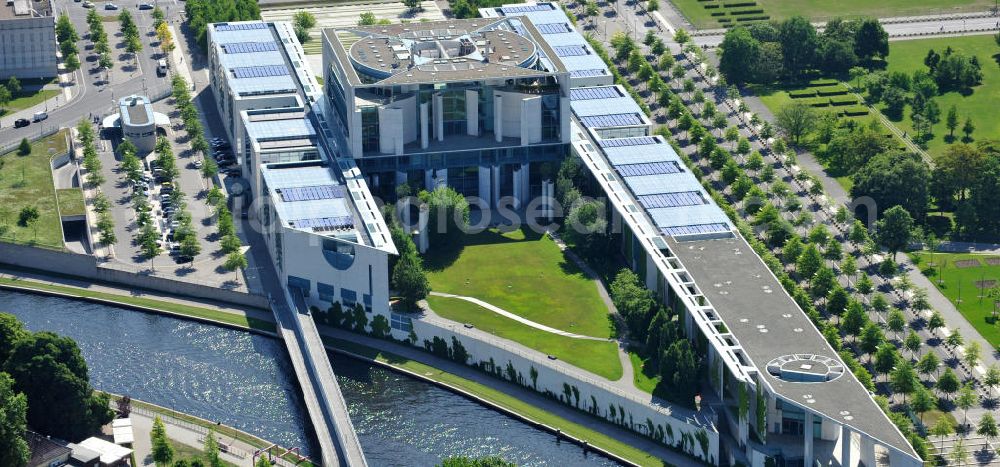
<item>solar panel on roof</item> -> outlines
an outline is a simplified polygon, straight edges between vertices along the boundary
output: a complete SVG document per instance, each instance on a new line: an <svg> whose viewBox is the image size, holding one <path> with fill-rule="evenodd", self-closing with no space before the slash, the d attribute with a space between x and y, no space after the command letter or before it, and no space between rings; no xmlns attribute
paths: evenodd
<svg viewBox="0 0 1000 467"><path fill-rule="evenodd" d="M568 24L564 23L547 23L536 25L536 27L541 33L546 34L555 34L568 33L573 31Z"/></svg>
<svg viewBox="0 0 1000 467"><path fill-rule="evenodd" d="M571 46L558 46L552 47L553 49L559 57L580 56L586 55L590 54L586 46L580 45L573 45Z"/></svg>
<svg viewBox="0 0 1000 467"><path fill-rule="evenodd" d="M550 11L554 9L550 4L538 4L534 5L514 6L507 6L501 7L501 11L506 14L515 14L532 12L543 11Z"/></svg>
<svg viewBox="0 0 1000 467"><path fill-rule="evenodd" d="M690 191L686 192L667 193L637 196L637 200L647 209L665 208L706 204L706 202L699 192L695 191Z"/></svg>
<svg viewBox="0 0 1000 467"><path fill-rule="evenodd" d="M260 22L261 23L241 23L237 24L221 23L215 25L215 31L228 31L247 30L266 29L268 24Z"/></svg>
<svg viewBox="0 0 1000 467"><path fill-rule="evenodd" d="M341 230L354 228L353 216L338 216L336 217L315 218L294 220L290 222L291 226L298 228L310 228L316 231Z"/></svg>
<svg viewBox="0 0 1000 467"><path fill-rule="evenodd" d="M232 69L234 77L239 79L246 78L255 78L281 76L289 75L289 72L286 66L282 65L267 65L265 66L260 66L238 67Z"/></svg>
<svg viewBox="0 0 1000 467"><path fill-rule="evenodd" d="M570 70L570 77L588 77L603 76L608 75L608 71L605 69L586 69L582 70Z"/></svg>
<svg viewBox="0 0 1000 467"><path fill-rule="evenodd" d="M646 145L660 144L660 141L656 137L642 136L640 137L617 138L600 140L599 144L605 148L609 148L633 146Z"/></svg>
<svg viewBox="0 0 1000 467"><path fill-rule="evenodd" d="M284 188L280 190L282 200L286 202L305 201L342 198L344 195L343 187L336 185L319 185L317 186L296 187Z"/></svg>
<svg viewBox="0 0 1000 467"><path fill-rule="evenodd" d="M622 114L614 114L590 116L580 118L581 122L586 126L591 128L604 127L616 127L644 125L644 121L635 113L626 113Z"/></svg>
<svg viewBox="0 0 1000 467"><path fill-rule="evenodd" d="M277 45L273 42L238 42L234 43L221 44L225 53L229 54L252 53L258 52L277 51Z"/></svg>
<svg viewBox="0 0 1000 467"><path fill-rule="evenodd" d="M615 167L623 177L625 177L671 174L683 172L677 162L670 161L664 162L655 162L619 165Z"/></svg>
<svg viewBox="0 0 1000 467"><path fill-rule="evenodd" d="M729 232L730 230L728 224L722 223L711 223L707 224L703 224L683 226L663 227L660 229L662 233L672 236L678 236L699 234L718 233Z"/></svg>
<svg viewBox="0 0 1000 467"><path fill-rule="evenodd" d="M571 100L584 100L603 99L624 97L616 87L609 86L607 87L588 87L571 89Z"/></svg>

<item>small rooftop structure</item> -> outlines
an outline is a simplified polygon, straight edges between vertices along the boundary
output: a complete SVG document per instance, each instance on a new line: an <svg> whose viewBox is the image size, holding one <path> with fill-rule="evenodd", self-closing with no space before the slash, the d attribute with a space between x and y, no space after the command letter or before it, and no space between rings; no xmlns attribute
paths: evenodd
<svg viewBox="0 0 1000 467"><path fill-rule="evenodd" d="M38 466L42 465L47 466L57 462L67 460L72 450L64 444L48 437L28 430L25 434L31 456L27 466Z"/></svg>
<svg viewBox="0 0 1000 467"><path fill-rule="evenodd" d="M52 16L52 9L49 0L4 0L4 4L0 6L0 20Z"/></svg>
<svg viewBox="0 0 1000 467"><path fill-rule="evenodd" d="M123 465L132 453L132 449L126 448L100 438L92 437L75 444L70 443L69 447L73 450L72 459L82 462L92 462L94 454L98 455L101 466L112 466ZM83 458L88 458L90 461L83 461Z"/></svg>
<svg viewBox="0 0 1000 467"><path fill-rule="evenodd" d="M132 444L134 441L134 437L132 421L130 418L122 418L120 419L116 419L112 421L113 439L115 444L120 445Z"/></svg>
<svg viewBox="0 0 1000 467"><path fill-rule="evenodd" d="M145 96L132 95L130 96L122 97L119 101L120 114L123 119L123 123L127 125L147 125L154 120L152 108L149 98Z"/></svg>

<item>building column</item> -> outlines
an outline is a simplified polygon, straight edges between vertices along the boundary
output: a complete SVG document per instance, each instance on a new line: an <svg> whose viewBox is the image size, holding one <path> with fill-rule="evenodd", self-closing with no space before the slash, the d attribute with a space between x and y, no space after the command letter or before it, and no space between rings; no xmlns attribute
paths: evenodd
<svg viewBox="0 0 1000 467"><path fill-rule="evenodd" d="M860 462L866 467L876 467L875 444L873 439L864 435L860 435Z"/></svg>
<svg viewBox="0 0 1000 467"><path fill-rule="evenodd" d="M467 134L471 136L479 136L479 91L470 89L465 92L466 103Z"/></svg>
<svg viewBox="0 0 1000 467"><path fill-rule="evenodd" d="M493 206L491 181L492 177L491 170L491 166L479 166L478 177L479 188L478 189L478 196L485 204L491 208Z"/></svg>
<svg viewBox="0 0 1000 467"><path fill-rule="evenodd" d="M434 173L434 169L425 169L425 182L424 186L427 191L433 191L435 187Z"/></svg>
<svg viewBox="0 0 1000 467"><path fill-rule="evenodd" d="M521 99L520 118L520 135L521 145L526 145L541 142L541 96L534 96Z"/></svg>
<svg viewBox="0 0 1000 467"><path fill-rule="evenodd" d="M544 206L542 214L548 222L552 222L554 217L554 211L553 204L555 203L554 196L554 184L550 178L542 182L542 205Z"/></svg>
<svg viewBox="0 0 1000 467"><path fill-rule="evenodd" d="M845 467L850 467L852 464L852 430L846 425L842 425L840 438L841 446L841 465Z"/></svg>
<svg viewBox="0 0 1000 467"><path fill-rule="evenodd" d="M502 95L496 94L494 96L494 125L493 123L495 138L495 142L502 142L503 138L503 99Z"/></svg>
<svg viewBox="0 0 1000 467"><path fill-rule="evenodd" d="M418 250L421 254L426 253L429 247L429 237L428 232L429 228L428 224L429 216L428 208L424 207L419 209L418 218L418 227L416 243Z"/></svg>
<svg viewBox="0 0 1000 467"><path fill-rule="evenodd" d="M529 165L526 163L522 164L513 171L513 196L515 200L514 207L515 209L519 209L526 203L529 196L528 190L529 170Z"/></svg>
<svg viewBox="0 0 1000 467"><path fill-rule="evenodd" d="M435 189L438 187L448 186L448 180L447 182L448 174L448 168L438 169L435 172L436 178Z"/></svg>
<svg viewBox="0 0 1000 467"><path fill-rule="evenodd" d="M530 200L531 195L530 190L529 164L524 162L521 166L521 193L520 202L522 206L527 204Z"/></svg>
<svg viewBox="0 0 1000 467"><path fill-rule="evenodd" d="M436 139L440 142L444 140L443 113L443 96L439 93L433 96L433 113L434 127Z"/></svg>
<svg viewBox="0 0 1000 467"><path fill-rule="evenodd" d="M420 125L421 147L422 149L426 149L429 144L429 129L430 123L429 118L429 103L425 102L420 104Z"/></svg>
<svg viewBox="0 0 1000 467"><path fill-rule="evenodd" d="M807 410L805 411L804 432L804 465L807 467L814 467L813 431L813 413Z"/></svg>
<svg viewBox="0 0 1000 467"><path fill-rule="evenodd" d="M492 174L492 199L494 204L499 203L500 199L501 174L502 170L502 166L496 165L491 168Z"/></svg>
<svg viewBox="0 0 1000 467"><path fill-rule="evenodd" d="M395 171L395 182L397 186L402 185L408 183L408 173L405 171Z"/></svg>

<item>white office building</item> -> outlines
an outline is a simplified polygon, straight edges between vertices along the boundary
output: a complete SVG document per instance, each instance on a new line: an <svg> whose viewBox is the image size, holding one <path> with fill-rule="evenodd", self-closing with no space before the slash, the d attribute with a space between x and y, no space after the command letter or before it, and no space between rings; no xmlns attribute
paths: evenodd
<svg viewBox="0 0 1000 467"><path fill-rule="evenodd" d="M20 79L53 77L57 75L57 47L55 33L55 21L50 0L4 0L4 4L0 6L0 79L6 80L9 76L15 76Z"/></svg>

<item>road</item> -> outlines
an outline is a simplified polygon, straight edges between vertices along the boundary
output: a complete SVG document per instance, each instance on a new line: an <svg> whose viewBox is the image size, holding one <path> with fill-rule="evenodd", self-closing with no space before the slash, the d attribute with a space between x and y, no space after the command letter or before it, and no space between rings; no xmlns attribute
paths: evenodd
<svg viewBox="0 0 1000 467"><path fill-rule="evenodd" d="M67 11L81 38L77 45L80 52L81 68L71 75L75 96L71 101L56 108L49 107L49 119L16 130L11 126L0 127L0 148L24 138L36 137L49 129L73 126L81 119L92 115L108 115L112 110L116 97L138 94L156 95L170 90L169 78L157 77L154 71L159 50L149 45L156 42L155 36L143 36L144 49L139 53L139 66L134 70L132 55L125 52L117 21L104 21L116 66L110 75L111 85L104 84L105 72L92 72L97 60L90 57L92 45L89 39L89 29L86 23L87 9L71 0L52 0L54 10L59 13ZM121 7L129 10L141 31L152 31L150 10L138 11L133 4ZM166 11L168 21L174 22L182 11L181 7L172 7ZM106 11L102 9L98 13L108 17L121 11ZM98 3L96 7L101 8L103 4Z"/></svg>

